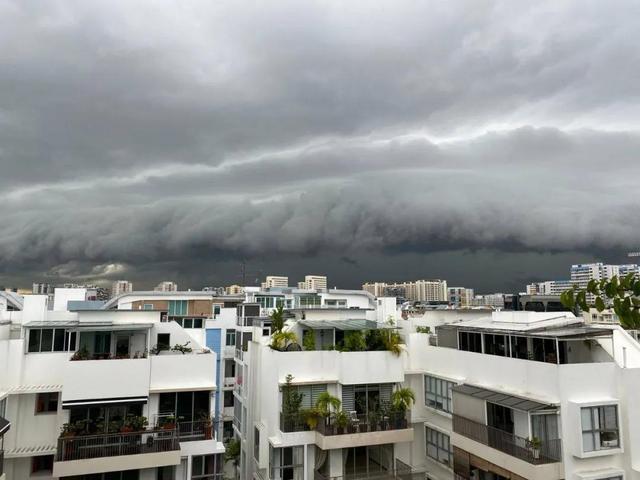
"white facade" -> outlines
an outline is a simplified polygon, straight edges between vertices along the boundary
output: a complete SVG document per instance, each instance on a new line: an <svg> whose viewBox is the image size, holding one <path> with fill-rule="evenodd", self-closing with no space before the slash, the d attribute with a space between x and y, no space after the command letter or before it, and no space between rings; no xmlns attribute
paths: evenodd
<svg viewBox="0 0 640 480"><path fill-rule="evenodd" d="M262 284L262 288L288 288L288 276L267 276Z"/></svg>
<svg viewBox="0 0 640 480"><path fill-rule="evenodd" d="M408 282L384 283L386 282L364 283L363 290L367 291L376 296L385 296L392 295L392 292L397 292L398 295L404 296L406 300L416 302L448 302L448 290L446 280L419 280Z"/></svg>
<svg viewBox="0 0 640 480"><path fill-rule="evenodd" d="M154 480L158 478L191 479L195 468L206 462L222 472L224 446L216 438L211 419L217 387L215 380L216 354L195 341L186 331L174 322L161 322L159 311L48 311L46 296L26 296L23 311L0 312L0 366L0 416L9 421L11 428L4 436L4 472L7 480L42 479L125 472L127 479ZM190 346L183 352L153 348L160 343Z"/></svg>
<svg viewBox="0 0 640 480"><path fill-rule="evenodd" d="M570 280L550 280L552 281L536 282L526 285L526 293L529 295L550 295L559 296L565 291L569 290L574 286Z"/></svg>
<svg viewBox="0 0 640 480"><path fill-rule="evenodd" d="M167 292L177 291L178 287L176 283L171 281L163 281L158 284L154 289L154 291Z"/></svg>
<svg viewBox="0 0 640 480"><path fill-rule="evenodd" d="M133 283L126 280L117 280L112 283L111 294L112 297L116 297L122 294L132 292L133 290Z"/></svg>
<svg viewBox="0 0 640 480"><path fill-rule="evenodd" d="M304 281L298 284L299 288L302 288L310 290L327 290L327 277L318 275L306 275Z"/></svg>
<svg viewBox="0 0 640 480"><path fill-rule="evenodd" d="M453 306L458 307L464 307L471 306L474 295L474 290L472 289L461 287L449 287L447 290L448 299L448 303Z"/></svg>

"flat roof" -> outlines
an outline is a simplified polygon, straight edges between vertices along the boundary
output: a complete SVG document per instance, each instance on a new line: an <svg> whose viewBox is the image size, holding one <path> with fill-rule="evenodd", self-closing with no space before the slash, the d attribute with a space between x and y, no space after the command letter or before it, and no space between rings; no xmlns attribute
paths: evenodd
<svg viewBox="0 0 640 480"><path fill-rule="evenodd" d="M498 392L484 388L474 386L467 384L453 386L452 390L457 393L482 399L486 401L500 405L505 407L527 412L531 411L556 410L556 406L535 401L513 395Z"/></svg>
<svg viewBox="0 0 640 480"><path fill-rule="evenodd" d="M361 319L342 319L340 320L298 320L298 323L313 330L321 330L334 329L346 331L349 330L368 330L384 328L395 328L395 326L388 326L385 324L379 324L373 320Z"/></svg>

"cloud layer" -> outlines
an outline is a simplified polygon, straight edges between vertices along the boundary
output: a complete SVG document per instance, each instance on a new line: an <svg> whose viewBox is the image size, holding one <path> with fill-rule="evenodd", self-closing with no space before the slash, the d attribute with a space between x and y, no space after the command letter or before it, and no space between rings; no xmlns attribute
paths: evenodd
<svg viewBox="0 0 640 480"><path fill-rule="evenodd" d="M486 250L515 253L616 252L637 248L639 150L640 6L635 2L408 2L277 2L249 7L236 2L178 2L160 7L154 2L0 2L0 60L0 200L5 207L0 235L0 269L6 277L52 273L67 278L85 276L107 277L137 270L172 276L178 269L197 269L199 257L208 259L211 268L233 259L273 257L292 264L306 256L351 259L364 255L388 256L390 266L379 277L400 276L391 264L395 255ZM337 261L330 267L349 284L358 283L357 261ZM182 273L195 281L201 278L192 271Z"/></svg>

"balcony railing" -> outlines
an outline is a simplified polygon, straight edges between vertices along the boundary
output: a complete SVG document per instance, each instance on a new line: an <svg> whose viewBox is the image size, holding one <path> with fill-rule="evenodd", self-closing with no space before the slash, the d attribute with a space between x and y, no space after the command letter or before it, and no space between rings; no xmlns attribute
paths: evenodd
<svg viewBox="0 0 640 480"><path fill-rule="evenodd" d="M290 414L286 414L280 413L280 430L285 433L305 431L311 430L310 429L303 415L299 413Z"/></svg>
<svg viewBox="0 0 640 480"><path fill-rule="evenodd" d="M214 432L215 432L217 422L203 421L192 421L188 422L179 422L177 425L178 434L180 442L204 440L210 440L215 438Z"/></svg>
<svg viewBox="0 0 640 480"><path fill-rule="evenodd" d="M59 437L57 447L57 461L67 461L120 456L174 451L180 449L177 430L169 430L159 429L139 432L125 433L110 433L94 435L84 435L69 437Z"/></svg>
<svg viewBox="0 0 640 480"><path fill-rule="evenodd" d="M412 470L409 471L401 470L383 472L385 471L356 473L339 476L327 476L315 471L314 476L314 480L425 480L427 472L423 470Z"/></svg>
<svg viewBox="0 0 640 480"><path fill-rule="evenodd" d="M334 417L319 420L316 430L324 436L347 434L362 433L405 429L409 428L408 414L393 413L389 415L351 415L346 425L338 425Z"/></svg>
<svg viewBox="0 0 640 480"><path fill-rule="evenodd" d="M534 448L527 439L518 436L458 415L453 415L453 428L454 432L534 465L553 463L561 461L561 439L543 440L539 448Z"/></svg>

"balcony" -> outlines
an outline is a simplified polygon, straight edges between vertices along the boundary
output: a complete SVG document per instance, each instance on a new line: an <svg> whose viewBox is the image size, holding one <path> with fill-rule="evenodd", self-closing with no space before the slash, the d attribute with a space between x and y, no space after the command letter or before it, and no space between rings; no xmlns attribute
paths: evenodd
<svg viewBox="0 0 640 480"><path fill-rule="evenodd" d="M61 477L133 469L152 468L161 466L176 465L180 464L180 448L177 430L156 429L127 433L110 433L61 437L58 440L56 460L54 464L53 477Z"/></svg>
<svg viewBox="0 0 640 480"><path fill-rule="evenodd" d="M351 416L347 425L339 426L333 417L327 418L326 421L319 421L316 429L320 434L325 436L366 433L373 432L381 432L395 430L400 430L410 428L407 414L392 414L388 416L356 415Z"/></svg>
<svg viewBox="0 0 640 480"><path fill-rule="evenodd" d="M554 439L543 441L539 448L534 448L527 439L518 436L490 426L453 414L453 431L458 434L482 444L488 446L533 465L542 465L561 462L561 439Z"/></svg>
<svg viewBox="0 0 640 480"><path fill-rule="evenodd" d="M211 421L203 421L179 422L177 425L178 434L180 442L196 441L205 440L210 440L214 439L214 434L216 427L216 422L209 422Z"/></svg>

